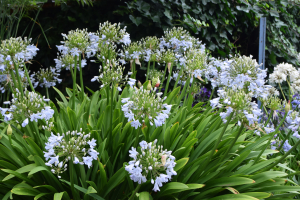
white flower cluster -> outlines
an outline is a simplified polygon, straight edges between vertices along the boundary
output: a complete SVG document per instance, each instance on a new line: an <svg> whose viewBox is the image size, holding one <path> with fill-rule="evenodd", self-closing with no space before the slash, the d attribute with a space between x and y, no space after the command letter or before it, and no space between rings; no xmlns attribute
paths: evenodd
<svg viewBox="0 0 300 200"><path fill-rule="evenodd" d="M33 76L35 76L37 81L33 84L38 85L41 87L45 87L49 88L55 86L57 82L58 83L60 83L63 81L57 77L60 75L60 70L59 68L49 67L51 68L43 69L42 69L38 72L33 74Z"/></svg>
<svg viewBox="0 0 300 200"><path fill-rule="evenodd" d="M29 122L29 118L31 122L32 121L38 121L38 119L43 120L43 119L47 121L51 119L53 117L54 111L51 107L46 105L45 101L49 101L49 99L46 99L42 97L38 94L34 92L30 92L26 90L24 93L24 95L22 99L21 96L20 92L17 92L15 97L13 93L12 95L13 97L11 101L3 102L6 104L10 104L10 108L0 108L0 112L4 117L4 121L9 121L13 120L17 123L21 123L22 127L25 127Z"/></svg>
<svg viewBox="0 0 300 200"><path fill-rule="evenodd" d="M52 168L51 172L58 175L58 178L61 178L59 174L60 174L67 170L67 162L70 161L76 164L87 165L90 169L93 160L97 160L99 153L94 149L96 146L96 139L90 139L90 133L86 134L80 130L80 132L76 131L69 131L65 133L54 135L52 132L51 135L48 139L48 141L45 145L46 150L44 153L45 160L48 161L44 164Z"/></svg>
<svg viewBox="0 0 300 200"><path fill-rule="evenodd" d="M126 118L128 118L128 121L132 121L131 126L136 128L136 129L142 125L141 122L144 123L146 118L148 118L151 126L152 126L154 122L156 127L162 126L165 122L165 121L169 116L171 109L172 105L164 104L163 102L167 97L161 98L162 93L155 93L156 89L155 87L153 91L143 89L143 86L141 86L140 89L134 88L132 96L128 98L124 98L120 101L125 105L122 105L122 110Z"/></svg>
<svg viewBox="0 0 300 200"><path fill-rule="evenodd" d="M281 63L274 68L274 72L269 76L269 82L272 84L281 84L285 81L287 81L294 93L300 93L300 70L296 71L298 70L291 65L292 64L285 63Z"/></svg>
<svg viewBox="0 0 300 200"><path fill-rule="evenodd" d="M130 174L130 178L135 182L141 184L145 182L149 179L154 186L153 190L156 192L160 191L159 187L162 187L162 184L170 181L173 176L178 174L174 170L175 164L175 157L171 155L172 151L163 150L163 146L157 145L157 139L153 142L148 143L145 141L140 142L140 148L138 148L138 152L133 146L129 152L129 157L133 158L125 168Z"/></svg>
<svg viewBox="0 0 300 200"><path fill-rule="evenodd" d="M270 83L279 83L281 84L282 82L287 80L288 77L291 83L292 82L296 81L299 77L299 73L291 64L285 63L281 63L274 68L274 72L271 74L270 75L269 79Z"/></svg>

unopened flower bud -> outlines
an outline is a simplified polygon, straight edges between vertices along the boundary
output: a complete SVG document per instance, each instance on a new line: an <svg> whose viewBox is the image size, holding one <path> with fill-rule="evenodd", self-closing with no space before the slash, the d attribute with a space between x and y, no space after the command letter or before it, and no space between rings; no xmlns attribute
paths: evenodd
<svg viewBox="0 0 300 200"><path fill-rule="evenodd" d="M152 89L151 84L151 82L150 79L147 86L147 90L151 90Z"/></svg>
<svg viewBox="0 0 300 200"><path fill-rule="evenodd" d="M285 111L287 114L290 110L290 99L287 104L285 106Z"/></svg>
<svg viewBox="0 0 300 200"><path fill-rule="evenodd" d="M9 123L7 130L7 135L10 135L8 136L12 135L12 129Z"/></svg>
<svg viewBox="0 0 300 200"><path fill-rule="evenodd" d="M137 84L139 88L142 86L141 82L139 80Z"/></svg>

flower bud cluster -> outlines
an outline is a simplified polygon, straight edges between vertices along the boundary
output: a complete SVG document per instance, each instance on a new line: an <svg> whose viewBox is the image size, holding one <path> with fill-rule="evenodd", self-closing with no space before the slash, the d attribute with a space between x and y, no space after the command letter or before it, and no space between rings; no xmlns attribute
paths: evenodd
<svg viewBox="0 0 300 200"><path fill-rule="evenodd" d="M75 29L77 30L73 30L69 31L67 35L66 34L62 34L64 41L60 42L65 45L56 46L62 54L66 54L69 53L73 56L75 57L75 55L79 56L79 54L84 53L88 47L89 46L90 46L89 34L87 31L87 29L79 30L81 29Z"/></svg>
<svg viewBox="0 0 300 200"><path fill-rule="evenodd" d="M48 162L44 163L51 168L51 172L58 175L58 178L62 178L59 175L67 170L67 162L70 161L76 164L87 165L90 169L93 160L97 160L99 153L94 149L96 146L96 139L90 139L90 133L87 134L80 129L80 132L76 131L69 131L65 133L54 135L51 131L51 135L48 139L48 141L45 145L46 150L44 153L45 160Z"/></svg>
<svg viewBox="0 0 300 200"><path fill-rule="evenodd" d="M60 83L63 81L57 77L60 75L60 70L59 68L49 67L51 68L43 69L43 68L38 72L33 74L36 78L37 82L35 82L35 84L39 84L40 87L45 87L49 88L55 86L57 82L58 83Z"/></svg>
<svg viewBox="0 0 300 200"><path fill-rule="evenodd" d="M164 150L162 145L157 145L157 139L153 142L148 143L145 141L140 142L140 148L137 149L133 147L129 151L129 157L133 158L125 168L125 170L129 172L131 178L134 182L138 182L138 184L142 184L148 180L151 180L151 182L154 186L153 191L158 192L163 183L169 182L173 176L178 174L174 170L175 164L175 157L171 155L172 151Z"/></svg>
<svg viewBox="0 0 300 200"><path fill-rule="evenodd" d="M31 121L38 121L38 119L43 120L43 119L47 121L51 119L53 117L54 111L51 107L46 105L45 101L49 101L49 99L45 99L38 94L34 92L30 92L26 90L24 94L23 98L21 98L21 93L17 92L15 97L13 93L12 95L13 97L11 101L3 102L6 104L10 104L10 108L0 108L0 111L3 117L4 117L4 121L10 121L12 120L20 124L24 127L29 123L29 119Z"/></svg>
<svg viewBox="0 0 300 200"><path fill-rule="evenodd" d="M123 111L126 118L128 118L128 121L132 121L131 126L136 128L136 129L142 125L141 123L144 123L146 118L150 121L151 127L154 122L156 127L162 126L165 122L165 121L169 116L171 109L171 105L165 104L163 102L167 97L161 98L162 93L155 93L157 88L155 87L153 91L147 90L142 87L141 85L140 89L134 88L132 96L128 98L123 98L121 102L123 103L122 107L122 111Z"/></svg>
<svg viewBox="0 0 300 200"><path fill-rule="evenodd" d="M96 81L96 80L102 84L100 87L102 88L106 86L107 85L113 85L113 86L117 84L120 86L120 84L124 84L127 80L128 79L128 75L126 75L124 79L123 74L125 67L121 67L123 66L117 64L113 59L110 63L108 60L108 63L102 68L102 66L98 67L101 69L99 69L100 75L98 76L94 76L94 78L90 80L93 82ZM121 91L121 89L122 88L118 87L118 90Z"/></svg>
<svg viewBox="0 0 300 200"><path fill-rule="evenodd" d="M144 60L147 62L155 61L159 60L160 51L159 50L159 39L155 36L151 36L153 37L147 37L142 39L142 45L144 50L143 54L144 56Z"/></svg>
<svg viewBox="0 0 300 200"><path fill-rule="evenodd" d="M96 35L100 38L107 43L118 43L116 44L123 43L124 45L128 45L131 43L130 36L126 31L126 25L122 30L120 27L120 23L116 24L117 23L111 24L111 23L107 21L102 24L100 22L99 29L99 30Z"/></svg>

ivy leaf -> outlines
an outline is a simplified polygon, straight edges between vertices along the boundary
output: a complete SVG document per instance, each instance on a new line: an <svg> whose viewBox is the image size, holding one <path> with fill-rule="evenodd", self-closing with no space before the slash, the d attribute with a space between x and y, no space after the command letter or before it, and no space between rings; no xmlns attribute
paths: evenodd
<svg viewBox="0 0 300 200"><path fill-rule="evenodd" d="M142 19L143 18L139 17L136 18L131 15L129 17L132 22L137 26L140 26L138 25L142 23Z"/></svg>
<svg viewBox="0 0 300 200"><path fill-rule="evenodd" d="M171 21L172 19L172 17L169 9L165 9L164 13L166 17L168 17Z"/></svg>
<svg viewBox="0 0 300 200"><path fill-rule="evenodd" d="M277 64L276 56L273 51L272 51L270 55L269 54L269 58L272 64L275 64L273 65Z"/></svg>
<svg viewBox="0 0 300 200"><path fill-rule="evenodd" d="M154 16L150 18L154 21L152 22L160 22L160 17L157 15Z"/></svg>

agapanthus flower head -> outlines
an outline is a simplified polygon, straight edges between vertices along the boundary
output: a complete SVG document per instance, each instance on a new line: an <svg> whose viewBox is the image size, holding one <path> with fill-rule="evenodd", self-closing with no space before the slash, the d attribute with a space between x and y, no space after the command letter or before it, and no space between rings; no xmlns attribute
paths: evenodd
<svg viewBox="0 0 300 200"><path fill-rule="evenodd" d="M87 31L87 29L81 29L83 30L77 29L75 30L73 30L69 31L67 35L66 34L62 34L64 41L62 42L64 47L57 46L59 49L60 50L60 48L67 48L68 52L70 52L74 57L75 55L79 56L79 54L84 53L90 44L89 35L89 34ZM63 51L61 51L64 55Z"/></svg>
<svg viewBox="0 0 300 200"><path fill-rule="evenodd" d="M10 102L9 100L10 108L0 108L0 111L3 117L4 117L4 121L14 121L17 123L22 124L23 128L24 127L30 122L27 120L34 121L43 120L48 121L53 117L54 111L51 107L46 104L47 99L46 99L40 95L35 92L30 92L26 90L25 90L23 98L21 98L21 96L20 92L17 92L15 97L12 93L13 98Z"/></svg>
<svg viewBox="0 0 300 200"><path fill-rule="evenodd" d="M288 77L291 82L292 82L296 81L299 77L299 73L295 67L293 67L293 65L286 63L281 63L274 68L274 72L278 72L283 74L287 77ZM270 76L271 78L271 75Z"/></svg>
<svg viewBox="0 0 300 200"><path fill-rule="evenodd" d="M35 73L34 74L35 78L36 76L37 85L38 83L40 87L45 87L49 88L55 86L57 82L58 83L61 83L62 79L59 79L58 77L60 74L60 70L59 68L49 67L51 68L44 69L42 68L39 72Z"/></svg>
<svg viewBox="0 0 300 200"><path fill-rule="evenodd" d="M158 49L159 45L159 39L155 36L147 36L147 37L142 39L141 42L142 40L142 45L145 50L149 49L150 50L154 51L154 50Z"/></svg>
<svg viewBox="0 0 300 200"><path fill-rule="evenodd" d="M191 36L188 32L181 27L174 27L173 29L165 31L164 33L164 37L161 38L160 45L159 45L161 49L168 48L166 49L171 49L179 55L183 56L185 52L189 51L191 49L199 49L199 50L204 52L205 50L205 45L201 44L201 40L200 42L197 38Z"/></svg>
<svg viewBox="0 0 300 200"><path fill-rule="evenodd" d="M291 83L291 87L293 91L293 93L300 94L300 78L296 80Z"/></svg>
<svg viewBox="0 0 300 200"><path fill-rule="evenodd" d="M138 42L134 42L127 46L124 46L123 44L123 50L120 51L119 56L120 56L122 60L128 61L132 61L135 60L137 62L143 55L144 50L143 49L142 44L139 40Z"/></svg>
<svg viewBox="0 0 300 200"><path fill-rule="evenodd" d="M274 96L269 96L267 100L262 100L263 104L268 108L274 111L277 110L281 110L283 107L282 101L279 97L272 95Z"/></svg>
<svg viewBox="0 0 300 200"><path fill-rule="evenodd" d="M94 76L94 77L91 81L93 82L97 80L97 81L101 83L101 88L105 87L107 85L111 86L112 85L119 85L125 84L128 78L128 76L127 74L124 78L123 76L124 68L126 68L122 66L117 64L118 63L113 60L109 62L103 67L101 65L99 68L100 75L98 76Z"/></svg>
<svg viewBox="0 0 300 200"><path fill-rule="evenodd" d="M172 78L173 79L176 81L178 78L178 84L185 85L187 80L188 80L189 77L190 79L190 84L192 84L193 80L193 75L189 72L191 71L186 70L182 70L181 75L180 74L180 70L176 70L178 71L173 71Z"/></svg>
<svg viewBox="0 0 300 200"><path fill-rule="evenodd" d="M45 145L44 157L47 162L45 164L51 168L51 172L55 174L60 178L60 174L67 170L68 160L76 164L87 165L90 169L93 160L97 160L99 153L95 150L96 144L96 140L92 138L90 133L85 133L80 130L80 132L76 131L69 131L65 133L59 134L60 133L55 134L51 133L51 135L48 139L48 141Z"/></svg>
<svg viewBox="0 0 300 200"><path fill-rule="evenodd" d="M27 61L31 59L37 54L38 48L30 43L32 38L28 39L25 37L23 40L21 37L13 38L12 36L11 38L4 40L1 41L0 50L0 72L1 70L1 65L12 65L13 63L12 59L16 62L22 62Z"/></svg>
<svg viewBox="0 0 300 200"><path fill-rule="evenodd" d="M256 124L258 122L258 118L262 115L262 111L258 108L258 105L254 102L252 102L252 95L251 93L247 93L246 94L244 90L236 90L228 88L223 88L225 89L219 89L218 92L218 96L220 97L210 100L212 108L217 107L222 108L222 107L226 108L227 112L221 112L220 115L223 120L224 123L227 122L228 117L233 111L234 113L233 118L238 119L240 123L244 123L246 125L252 126Z"/></svg>
<svg viewBox="0 0 300 200"><path fill-rule="evenodd" d="M106 63L107 61L116 60L117 58L117 51L116 53L117 46L114 44L108 44L103 42L99 42L98 44L97 51L98 52L96 58L97 56L98 61L100 61L102 63Z"/></svg>
<svg viewBox="0 0 300 200"><path fill-rule="evenodd" d="M126 31L126 26L122 29L121 30L120 23L116 24L117 23L111 24L111 23L107 21L102 24L100 22L99 27L99 31L97 31L97 34L102 41L105 41L109 43L123 43L124 45L128 45L131 43L130 36Z"/></svg>
<svg viewBox="0 0 300 200"><path fill-rule="evenodd" d="M161 58L161 62L166 64L173 63L174 63L176 59L175 54L174 52L169 49L166 51L162 52Z"/></svg>
<svg viewBox="0 0 300 200"><path fill-rule="evenodd" d="M147 143L145 140L139 143L140 147L136 148L132 147L129 151L129 156L133 159L129 163L124 169L129 172L131 178L134 182L138 182L138 184L142 184L148 180L151 180L151 182L154 186L153 190L156 192L160 191L159 187L162 187L162 184L170 181L173 175L178 175L174 169L175 165L176 165L175 161L175 157L171 155L172 151L164 150L162 145L157 145L157 139L153 142Z"/></svg>
<svg viewBox="0 0 300 200"><path fill-rule="evenodd" d="M74 68L75 64L74 56L69 53L65 54L57 57L57 59L54 59L54 60L56 64L56 70L57 72L65 68L66 70L70 70L70 68ZM81 62L81 67L84 68L87 64L85 59L82 59ZM77 66L76 66L78 70L80 69L79 66L79 57L77 57Z"/></svg>
<svg viewBox="0 0 300 200"><path fill-rule="evenodd" d="M163 103L166 98L167 97L161 98L162 93L156 93L156 87L152 91L142 87L138 88L134 88L131 97L127 98L123 98L121 102L123 103L122 107L122 111L123 111L126 118L128 118L128 121L131 121L131 125L137 129L139 127L145 122L146 118L150 121L150 126L154 123L156 127L161 126L165 123L165 121L169 116L171 109L171 105Z"/></svg>

